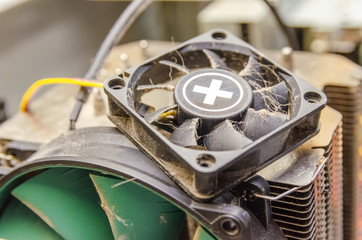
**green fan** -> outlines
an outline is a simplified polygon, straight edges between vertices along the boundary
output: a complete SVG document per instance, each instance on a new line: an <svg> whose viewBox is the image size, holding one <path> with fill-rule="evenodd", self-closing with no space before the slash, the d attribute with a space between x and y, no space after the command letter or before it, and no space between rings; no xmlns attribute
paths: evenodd
<svg viewBox="0 0 362 240"><path fill-rule="evenodd" d="M131 180L125 180L80 169L59 167L46 170L24 182L11 191L11 195L0 217L0 239L16 240L25 239L65 239L70 240L89 239L115 239L119 240L150 239L161 240L182 239L181 233L185 223L185 213L180 209L162 197ZM194 240L200 240L215 239L199 226L195 234Z"/></svg>
<svg viewBox="0 0 362 240"><path fill-rule="evenodd" d="M244 208L230 204L221 199L206 203L196 202L188 195L153 162L114 127L93 127L75 130L63 135L40 147L36 153L0 178L0 239L14 240L21 239L59 239L74 240L85 239L106 240L110 239L123 240L181 240L256 239L262 236L268 236L267 240L281 239L282 233L273 221L265 229L258 220Z"/></svg>

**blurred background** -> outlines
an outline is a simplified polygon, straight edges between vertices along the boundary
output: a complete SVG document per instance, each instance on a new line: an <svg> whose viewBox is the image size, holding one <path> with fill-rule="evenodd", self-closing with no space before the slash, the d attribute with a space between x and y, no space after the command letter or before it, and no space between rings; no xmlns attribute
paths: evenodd
<svg viewBox="0 0 362 240"><path fill-rule="evenodd" d="M62 76L71 77L82 77L106 34L114 22L129 2L125 1L36 0L0 0L0 98L6 102L6 112L9 117L16 112L21 96L31 83L41 78ZM214 28L224 28L239 36L259 49L280 49L288 44L285 34L265 2L261 0L217 0L213 1L155 1L135 23L121 43L143 39L162 40L182 42L198 34ZM269 1L286 25L292 29L295 36L296 44L300 50L319 52L332 52L342 54L357 63L361 61L360 47L362 38L362 0L280 0L278 1Z"/></svg>
<svg viewBox="0 0 362 240"><path fill-rule="evenodd" d="M82 77L89 66L91 61L102 41L113 24L129 2L125 1L96 1L50 0L0 0L0 98L5 99L7 115L12 115L16 112L22 95L32 82L42 78L59 76L76 77ZM196 2L189 3L185 2L154 2L135 23L123 40L125 42L141 39L158 39L183 41L198 33L196 19L198 13L206 3Z"/></svg>

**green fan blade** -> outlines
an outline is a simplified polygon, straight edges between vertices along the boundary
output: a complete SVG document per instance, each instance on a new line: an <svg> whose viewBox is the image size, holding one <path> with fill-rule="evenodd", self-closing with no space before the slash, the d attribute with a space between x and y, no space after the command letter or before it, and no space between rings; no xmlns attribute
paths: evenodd
<svg viewBox="0 0 362 240"><path fill-rule="evenodd" d="M0 218L0 239L19 240L60 240L64 238L62 238L40 218L24 205L15 199L11 199L5 210L2 214Z"/></svg>
<svg viewBox="0 0 362 240"><path fill-rule="evenodd" d="M13 190L11 194L32 210L50 226L64 238L68 240L73 240L85 239L89 240L93 239L97 240L102 239L113 239L112 232L107 217L102 209L100 205L100 200L89 176L89 172L85 170L62 168L54 168L45 171L28 180Z"/></svg>
<svg viewBox="0 0 362 240"><path fill-rule="evenodd" d="M101 199L103 208L108 216L115 239L124 239L133 240L137 239L158 240L169 240L178 239L180 233L183 227L185 220L185 214L178 208L166 200L160 197L153 192L142 187L131 181L125 181L113 178L91 174L91 178L95 185Z"/></svg>
<svg viewBox="0 0 362 240"><path fill-rule="evenodd" d="M200 226L199 225L195 233L193 240L215 240L217 239L211 236L211 235Z"/></svg>

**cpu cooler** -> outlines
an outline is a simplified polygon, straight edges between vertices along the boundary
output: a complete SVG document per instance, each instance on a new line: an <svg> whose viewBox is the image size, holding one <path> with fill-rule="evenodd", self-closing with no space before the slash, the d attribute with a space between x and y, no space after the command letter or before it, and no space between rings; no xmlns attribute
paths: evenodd
<svg viewBox="0 0 362 240"><path fill-rule="evenodd" d="M0 239L154 239L232 240L237 239L341 239L343 230L342 201L341 114L328 107L322 111L326 101L324 94L269 59L247 44L225 31L215 30L192 39L164 54L146 61L118 76L112 77L105 81L104 87L109 99L109 117L122 133L113 127L99 127L110 123L89 112L80 119L88 124L93 121L97 127L78 129L56 137L51 142L40 146L3 138L4 133L14 136L3 130L28 119L30 125L35 123L25 115L9 121L0 130L0 146L6 149L5 154L24 161L0 168ZM68 103L60 98L55 100L54 95L68 97L69 92L60 89L49 92L47 98L57 102L41 100L34 108L34 119L43 119L45 109L55 106L66 109ZM59 128L56 123L66 121L56 116L47 129Z"/></svg>
<svg viewBox="0 0 362 240"><path fill-rule="evenodd" d="M214 30L190 40L163 55L156 57L128 70L122 75L108 79L105 83L105 90L109 98L110 118L117 127L148 155L154 159L159 166L189 194L196 200L205 201L212 199L254 174L259 170L297 147L317 133L319 115L326 102L324 94L267 58L251 46L226 31Z"/></svg>

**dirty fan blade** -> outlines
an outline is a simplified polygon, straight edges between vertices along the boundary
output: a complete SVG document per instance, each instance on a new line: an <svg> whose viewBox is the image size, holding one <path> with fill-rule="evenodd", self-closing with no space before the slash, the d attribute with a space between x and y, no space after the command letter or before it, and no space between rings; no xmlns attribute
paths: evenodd
<svg viewBox="0 0 362 240"><path fill-rule="evenodd" d="M187 74L191 72L190 71L187 67L173 62L166 60L162 60L158 62L160 63L160 64L168 66L176 69Z"/></svg>
<svg viewBox="0 0 362 240"><path fill-rule="evenodd" d="M240 126L241 129L248 138L255 140L271 132L282 125L285 121L288 115L277 112L271 112L265 109L257 111L251 108L249 108L245 114L245 116Z"/></svg>
<svg viewBox="0 0 362 240"><path fill-rule="evenodd" d="M175 87L172 85L159 84L155 85L141 85L137 87L137 90L146 91L148 91L156 89L160 89L164 90L173 91Z"/></svg>
<svg viewBox="0 0 362 240"><path fill-rule="evenodd" d="M254 58L250 56L248 60L248 62L244 69L241 70L239 74L241 77L245 78L254 90L262 88L266 86L266 82L267 80L263 78L262 74L261 63Z"/></svg>
<svg viewBox="0 0 362 240"><path fill-rule="evenodd" d="M125 239L133 240L140 239L154 240L167 239L178 239L185 220L185 214L184 212L162 197L157 195L152 191L132 182L103 175L94 174L90 174L91 179L99 196L101 196L101 205L107 214L108 219L113 233L113 238L108 238L120 240Z"/></svg>
<svg viewBox="0 0 362 240"><path fill-rule="evenodd" d="M148 123L152 123L158 120L163 116L161 115L169 111L173 110L178 106L176 105L170 105L172 106L167 106L159 109L151 113L147 114L144 118Z"/></svg>
<svg viewBox="0 0 362 240"><path fill-rule="evenodd" d="M215 151L223 151L241 149L248 145L252 143L253 141L247 137L241 132L236 130L233 126L230 120L226 120L216 126L213 131L204 138L204 142L205 146L208 150Z"/></svg>
<svg viewBox="0 0 362 240"><path fill-rule="evenodd" d="M207 57L209 61L212 68L215 69L219 68L224 69L228 69L227 65L225 63L222 58L219 57L215 52L205 49L202 50Z"/></svg>
<svg viewBox="0 0 362 240"><path fill-rule="evenodd" d="M253 93L253 108L256 110L267 109L273 111L286 111L289 98L287 86L285 82L281 82L271 87L263 88L258 90L254 90Z"/></svg>
<svg viewBox="0 0 362 240"><path fill-rule="evenodd" d="M195 118L187 120L183 123L176 129L175 129L170 138L171 142L181 146L188 147L193 146L197 146L197 129L199 125L199 120L198 118Z"/></svg>
<svg viewBox="0 0 362 240"><path fill-rule="evenodd" d="M143 103L139 103L138 106L137 112L143 117L146 115L151 113L155 111L155 108L149 105Z"/></svg>
<svg viewBox="0 0 362 240"><path fill-rule="evenodd" d="M108 218L99 203L100 199L94 187L87 170L55 167L44 171L21 184L12 190L11 194L40 218L59 234L63 239L72 240L85 239L89 240L106 239L113 239L112 231L109 225Z"/></svg>

